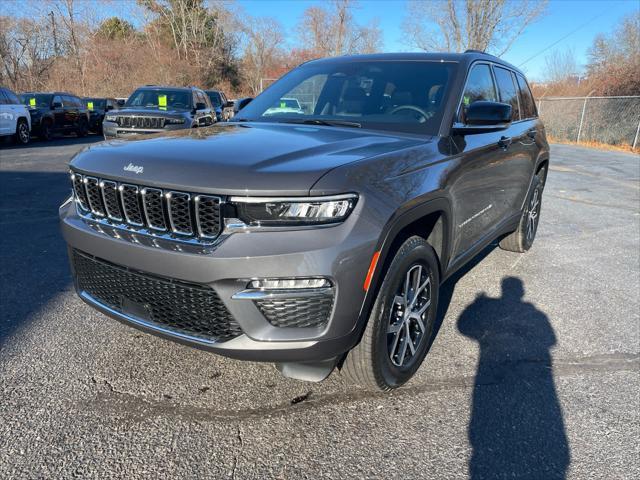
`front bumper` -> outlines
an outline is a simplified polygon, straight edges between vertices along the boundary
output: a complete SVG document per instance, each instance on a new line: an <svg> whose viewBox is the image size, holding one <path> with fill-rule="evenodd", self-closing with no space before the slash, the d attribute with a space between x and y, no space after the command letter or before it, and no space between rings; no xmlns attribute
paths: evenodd
<svg viewBox="0 0 640 480"><path fill-rule="evenodd" d="M73 202L63 206L60 211L63 234L70 248L79 250L102 260L160 277L211 287L242 329L242 335L226 341L208 341L161 328L129 312L125 314L115 310L80 291L82 299L107 315L142 330L192 346L235 358L257 361L284 362L314 362L336 357L352 348L358 340L357 324L365 293L362 286L377 237L367 222L358 222L358 211L364 203L362 198L355 210L345 223L328 228L291 231L256 231L223 235L214 247L201 250L175 244L178 248L166 248L166 244L155 245L137 240L135 236L120 235L116 238L77 214ZM333 303L328 321L321 326L275 326L267 320L264 313L250 296L241 295L251 278L326 277L333 283Z"/></svg>
<svg viewBox="0 0 640 480"><path fill-rule="evenodd" d="M118 123L105 121L102 124L104 139L111 139L121 137L131 137L139 135L159 133L175 130L180 130L190 128L189 124L185 122L184 124L171 124L165 125L165 127L161 129L124 128L117 125Z"/></svg>

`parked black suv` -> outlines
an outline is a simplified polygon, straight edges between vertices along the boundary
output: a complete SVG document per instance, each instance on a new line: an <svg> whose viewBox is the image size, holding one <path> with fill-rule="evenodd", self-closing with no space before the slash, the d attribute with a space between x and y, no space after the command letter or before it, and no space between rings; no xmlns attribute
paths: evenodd
<svg viewBox="0 0 640 480"><path fill-rule="evenodd" d="M537 230L550 150L527 83L521 71L493 56L474 52L463 54L383 54L332 58L309 62L288 73L240 111L235 120L200 131L174 132L159 138L95 145L76 156L70 165L74 196L61 207L60 214L77 288L82 299L105 314L143 330L234 358L275 362L286 376L320 381L337 366L355 382L384 389L400 386L414 374L427 354L436 320L439 286L496 238L504 249L523 253L531 247ZM302 107L296 110L272 108L281 98L296 98Z"/></svg>
<svg viewBox="0 0 640 480"><path fill-rule="evenodd" d="M233 117L234 112L233 107L233 103L228 100L224 92L217 90L206 90L205 92L209 98L215 110L216 116L217 121L227 121Z"/></svg>
<svg viewBox="0 0 640 480"><path fill-rule="evenodd" d="M75 133L80 137L86 136L89 129L89 113L81 98L65 92L27 92L20 95L21 100L30 110L32 133L44 140L49 140L54 133Z"/></svg>
<svg viewBox="0 0 640 480"><path fill-rule="evenodd" d="M207 95L200 89L193 87L178 87L146 86L137 89L127 100L121 110L106 115L103 124L103 132L106 139L150 133L156 133L212 125L216 120L215 111Z"/></svg>
<svg viewBox="0 0 640 480"><path fill-rule="evenodd" d="M120 107L116 99L111 98L84 97L83 101L90 114L89 125L89 130L102 135L102 123L107 112L114 110L118 110Z"/></svg>

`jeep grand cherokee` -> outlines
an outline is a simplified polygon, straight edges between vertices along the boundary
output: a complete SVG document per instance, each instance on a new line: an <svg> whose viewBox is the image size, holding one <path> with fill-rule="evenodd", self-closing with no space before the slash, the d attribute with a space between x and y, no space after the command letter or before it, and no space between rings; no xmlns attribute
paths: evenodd
<svg viewBox="0 0 640 480"><path fill-rule="evenodd" d="M137 89L127 100L121 110L108 112L104 117L102 128L105 139L120 137L129 137L143 134L160 133L172 130L189 129L213 124L215 120L215 111L207 95L200 89L193 87L166 87L149 85Z"/></svg>
<svg viewBox="0 0 640 480"><path fill-rule="evenodd" d="M404 383L415 373L426 355L436 319L439 285L496 238L504 249L523 253L531 247L536 233L549 154L546 138L528 84L520 71L497 58L476 51L462 54L383 54L322 59L304 64L287 74L245 107L234 121L198 131L175 132L154 138L96 144L77 155L70 164L74 196L61 207L60 214L78 293L84 301L109 316L143 330L230 357L275 363L286 376L310 380L322 380L337 366L350 378L361 384L388 390ZM271 109L282 98L297 98L302 108L296 112Z"/></svg>

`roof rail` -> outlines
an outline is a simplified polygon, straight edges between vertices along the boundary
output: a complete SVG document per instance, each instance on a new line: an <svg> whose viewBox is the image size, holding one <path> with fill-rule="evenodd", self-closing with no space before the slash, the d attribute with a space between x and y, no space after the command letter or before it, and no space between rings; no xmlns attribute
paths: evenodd
<svg viewBox="0 0 640 480"><path fill-rule="evenodd" d="M463 53L476 53L485 54L487 53L481 50L475 49L468 49Z"/></svg>

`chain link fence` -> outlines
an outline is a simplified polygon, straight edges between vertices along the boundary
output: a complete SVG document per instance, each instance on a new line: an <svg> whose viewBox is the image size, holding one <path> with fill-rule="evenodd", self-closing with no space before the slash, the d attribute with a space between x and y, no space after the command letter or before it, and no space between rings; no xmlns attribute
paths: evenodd
<svg viewBox="0 0 640 480"><path fill-rule="evenodd" d="M640 96L611 96L609 97L559 97L541 98L537 100L539 114L544 122L547 133L556 140L578 142L597 142L611 145L630 146L634 149L640 148Z"/></svg>

